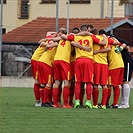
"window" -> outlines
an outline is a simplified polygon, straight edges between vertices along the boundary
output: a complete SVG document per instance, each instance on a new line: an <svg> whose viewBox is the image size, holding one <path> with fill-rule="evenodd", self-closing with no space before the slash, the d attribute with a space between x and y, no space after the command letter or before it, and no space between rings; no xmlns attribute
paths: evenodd
<svg viewBox="0 0 133 133"><path fill-rule="evenodd" d="M2 28L2 35L6 33L6 29L4 28Z"/></svg>
<svg viewBox="0 0 133 133"><path fill-rule="evenodd" d="M70 3L78 4L79 2L79 4L83 4L87 3L90 4L91 0L70 0Z"/></svg>
<svg viewBox="0 0 133 133"><path fill-rule="evenodd" d="M29 18L29 0L20 0L18 1L19 7L18 18L26 19Z"/></svg>
<svg viewBox="0 0 133 133"><path fill-rule="evenodd" d="M6 4L6 0L3 0L3 4ZM1 5L1 0L0 3Z"/></svg>
<svg viewBox="0 0 133 133"><path fill-rule="evenodd" d="M42 3L49 4L56 3L56 0L41 0L40 4L44 4Z"/></svg>

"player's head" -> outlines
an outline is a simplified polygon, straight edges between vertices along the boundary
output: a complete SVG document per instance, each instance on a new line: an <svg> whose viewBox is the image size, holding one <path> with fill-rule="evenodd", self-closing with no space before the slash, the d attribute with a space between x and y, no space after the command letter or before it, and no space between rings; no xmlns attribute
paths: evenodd
<svg viewBox="0 0 133 133"><path fill-rule="evenodd" d="M88 31L90 31L93 27L94 29L93 25L89 24L86 26L88 27Z"/></svg>
<svg viewBox="0 0 133 133"><path fill-rule="evenodd" d="M90 33L97 35L99 35L99 33L97 29L96 28L92 28L90 31Z"/></svg>
<svg viewBox="0 0 133 133"><path fill-rule="evenodd" d="M87 25L81 25L80 27L80 31L87 31L88 29Z"/></svg>
<svg viewBox="0 0 133 133"><path fill-rule="evenodd" d="M72 29L72 33L76 34L80 32L79 28L76 27Z"/></svg>
<svg viewBox="0 0 133 133"><path fill-rule="evenodd" d="M52 38L56 37L57 35L56 31L55 33L53 33L51 34Z"/></svg>
<svg viewBox="0 0 133 133"><path fill-rule="evenodd" d="M66 35L67 34L67 30L64 28L60 28L57 33L58 36L62 36L60 35L65 34Z"/></svg>
<svg viewBox="0 0 133 133"><path fill-rule="evenodd" d="M107 32L106 34L105 30L101 29L100 31L99 29L99 35L105 34L106 36Z"/></svg>

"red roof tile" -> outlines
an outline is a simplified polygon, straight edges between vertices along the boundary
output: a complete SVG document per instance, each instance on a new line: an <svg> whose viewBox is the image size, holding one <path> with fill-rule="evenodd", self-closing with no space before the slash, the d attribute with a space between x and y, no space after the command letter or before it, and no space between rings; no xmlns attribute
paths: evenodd
<svg viewBox="0 0 133 133"><path fill-rule="evenodd" d="M50 31L54 31L56 30L55 25L56 27L56 19L54 18L38 17L38 18L26 24L11 31L7 33L2 36L2 41L5 42L37 42L42 38L44 38L47 32ZM71 32L71 29L75 27L79 27L83 24L92 24L95 28L100 29L104 29L110 26L110 18L95 19L93 18L70 18L69 21L69 28ZM59 24L59 28L63 27L66 28L67 20L66 18L59 18L58 22ZM124 19L126 18L114 18L114 24Z"/></svg>

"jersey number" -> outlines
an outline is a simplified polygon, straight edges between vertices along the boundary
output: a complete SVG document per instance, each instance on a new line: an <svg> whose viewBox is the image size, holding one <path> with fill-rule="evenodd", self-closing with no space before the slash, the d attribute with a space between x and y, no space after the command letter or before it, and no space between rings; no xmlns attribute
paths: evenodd
<svg viewBox="0 0 133 133"><path fill-rule="evenodd" d="M78 41L80 44L81 45L85 44L85 46L89 46L89 42L90 44L89 40L80 40ZM81 47L80 49L82 50Z"/></svg>
<svg viewBox="0 0 133 133"><path fill-rule="evenodd" d="M65 40L61 42L63 43L59 44L63 47L66 45L66 41Z"/></svg>

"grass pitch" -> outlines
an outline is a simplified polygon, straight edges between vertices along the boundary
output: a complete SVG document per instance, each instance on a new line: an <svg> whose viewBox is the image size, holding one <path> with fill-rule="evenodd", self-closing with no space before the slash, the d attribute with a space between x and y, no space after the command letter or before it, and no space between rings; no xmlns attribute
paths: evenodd
<svg viewBox="0 0 133 133"><path fill-rule="evenodd" d="M133 117L133 89L131 90L130 105L130 109L91 109L81 108L77 109L71 108L73 109L54 108L36 107L34 106L35 102L32 88L3 88L1 89L0 90L0 133L55 133L132 133L133 131L133 123L132 125Z"/></svg>

